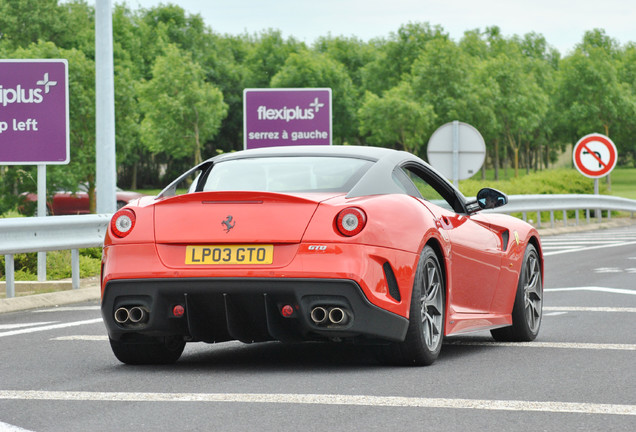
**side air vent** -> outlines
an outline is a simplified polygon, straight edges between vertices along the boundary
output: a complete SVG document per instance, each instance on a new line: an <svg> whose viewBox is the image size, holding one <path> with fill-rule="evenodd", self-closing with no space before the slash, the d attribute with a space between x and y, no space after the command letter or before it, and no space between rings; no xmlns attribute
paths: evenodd
<svg viewBox="0 0 636 432"><path fill-rule="evenodd" d="M383 265L384 272L387 283L389 294L392 297L397 301L401 301L401 297L396 278L389 262L385 262Z"/></svg>
<svg viewBox="0 0 636 432"><path fill-rule="evenodd" d="M506 251L508 246L509 240L509 232L510 231L506 230L501 233L502 241L502 248L504 252Z"/></svg>

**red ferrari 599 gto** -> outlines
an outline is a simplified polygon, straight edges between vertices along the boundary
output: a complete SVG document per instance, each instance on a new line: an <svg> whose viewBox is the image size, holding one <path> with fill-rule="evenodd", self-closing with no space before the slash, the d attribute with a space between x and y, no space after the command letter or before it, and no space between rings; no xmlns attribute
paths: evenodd
<svg viewBox="0 0 636 432"><path fill-rule="evenodd" d="M495 189L482 189L474 200L469 200L430 166L410 153L374 147L328 146L322 147L282 147L223 154L208 160L182 175L155 197L145 197L132 202L114 215L105 239L102 268L102 313L115 357L126 364L171 363L180 358L186 342L256 341L332 341L374 344L387 362L409 365L429 365L439 356L444 336L488 329L496 340L531 341L538 335L542 313L543 260L539 235L533 227L514 217L480 210L505 205L508 197Z"/></svg>

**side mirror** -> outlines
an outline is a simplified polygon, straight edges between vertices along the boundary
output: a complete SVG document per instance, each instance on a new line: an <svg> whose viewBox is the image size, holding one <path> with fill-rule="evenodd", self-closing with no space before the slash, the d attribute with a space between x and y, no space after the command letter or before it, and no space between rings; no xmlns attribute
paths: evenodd
<svg viewBox="0 0 636 432"><path fill-rule="evenodd" d="M476 198L478 204L481 209L492 209L503 206L508 203L508 199L507 195L502 192L495 189L489 188L482 188L478 193Z"/></svg>

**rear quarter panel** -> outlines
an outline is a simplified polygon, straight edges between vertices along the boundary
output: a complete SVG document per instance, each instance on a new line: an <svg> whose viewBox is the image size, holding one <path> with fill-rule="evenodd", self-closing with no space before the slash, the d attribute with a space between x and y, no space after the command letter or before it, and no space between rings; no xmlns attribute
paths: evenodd
<svg viewBox="0 0 636 432"><path fill-rule="evenodd" d="M520 219L508 215L495 213L485 213L478 216L482 221L490 226L503 239L502 233L508 230L509 234L502 261L502 268L498 283L497 291L490 309L495 313L511 313L524 257L525 252L529 244L533 244L537 250L540 260L542 279L544 275L544 269L540 235L534 227Z"/></svg>

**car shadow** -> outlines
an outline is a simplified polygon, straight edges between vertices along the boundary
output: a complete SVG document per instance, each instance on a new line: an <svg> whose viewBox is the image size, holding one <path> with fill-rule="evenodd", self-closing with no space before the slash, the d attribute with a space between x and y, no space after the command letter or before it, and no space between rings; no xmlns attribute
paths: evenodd
<svg viewBox="0 0 636 432"><path fill-rule="evenodd" d="M175 365L180 368L188 368L194 366L198 368L205 367L216 368L220 367L231 370L266 370L277 371L291 369L296 369L300 366L307 369L339 369L381 366L380 362L375 355L372 347L347 344L323 343L304 343L292 344L276 342L266 342L250 344L244 344L237 342L214 344L215 345L199 344L193 349L185 351L181 358Z"/></svg>

